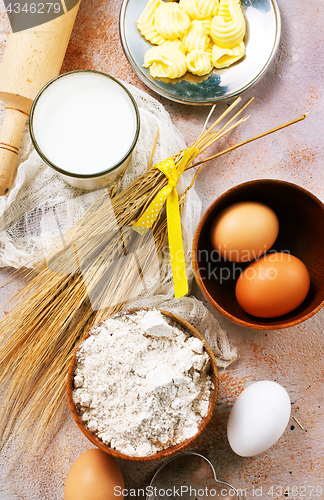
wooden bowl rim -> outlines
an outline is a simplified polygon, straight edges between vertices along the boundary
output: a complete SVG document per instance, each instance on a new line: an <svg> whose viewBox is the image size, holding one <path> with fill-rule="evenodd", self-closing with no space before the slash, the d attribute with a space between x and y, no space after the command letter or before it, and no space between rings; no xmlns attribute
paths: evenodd
<svg viewBox="0 0 324 500"><path fill-rule="evenodd" d="M207 425L211 418L217 400L219 388L219 381L217 365L215 357L208 343L195 327L179 316L173 313L158 308L138 307L119 312L109 316L92 327L79 344L70 362L67 379L67 393L69 406L75 421L82 432L93 444L103 451L117 458L134 461L149 461L168 457L185 448L189 445L200 435ZM188 439L171 447L148 456L142 457L131 457L112 448L107 445L91 431L85 426L73 400L72 394L73 376L76 357L78 351L81 345L91 334L91 332L95 326L99 326L108 319L134 313L143 310L147 311L152 310L157 310L181 325L188 333L204 342L205 349L210 359L211 365L211 377L213 386L211 390L207 415L202 420L195 435Z"/></svg>
<svg viewBox="0 0 324 500"><path fill-rule="evenodd" d="M287 181L274 179L254 179L256 180L247 181L234 186L223 193L209 206L203 215L198 225L194 236L192 256L192 264L195 278L199 287L208 301L221 313L232 321L245 327L260 330L277 330L287 328L301 323L308 319L318 312L324 305L324 297L319 305L315 307L312 311L294 320L283 321L273 325L262 323L252 323L238 318L222 308L210 294L204 284L200 274L197 256L198 242L201 232L206 220L214 209L215 205L220 203L230 194L241 188L253 185L270 183L274 185L279 184L288 186L301 192L305 195L311 198L324 210L324 203L312 193L301 186Z"/></svg>

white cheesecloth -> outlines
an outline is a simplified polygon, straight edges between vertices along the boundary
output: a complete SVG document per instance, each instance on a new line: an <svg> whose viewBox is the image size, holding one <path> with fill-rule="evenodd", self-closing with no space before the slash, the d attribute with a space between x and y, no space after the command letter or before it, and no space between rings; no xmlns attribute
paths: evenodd
<svg viewBox="0 0 324 500"><path fill-rule="evenodd" d="M18 158L18 172L11 190L7 195L0 197L0 267L13 267L18 269L23 266L28 266L34 254L42 252L44 241L41 222L50 207L70 201L66 206L69 214L69 225L76 223L88 207L98 197L98 192L85 193L71 187L52 169L44 163L33 148L27 126L25 128ZM0 454L0 500L42 500L63 499L64 482L69 468L80 453L91 446L77 428L68 411L45 456L28 464L17 464L7 478L5 477L10 459L10 448ZM122 190L147 169L152 147L158 127L159 136L153 159L154 164L181 151L186 145L180 132L173 126L170 116L158 101L131 85L123 84L130 90L140 108L141 128L139 139L120 187ZM153 290L154 296L148 296L144 299L134 300L130 306L141 306L158 307L172 312L184 318L200 331L213 350L219 367L226 367L238 358L237 350L231 344L226 333L200 300L190 296L174 300L171 265L165 258L163 272L164 278L160 288ZM185 256L187 268L191 267L191 251L194 234L201 216L201 202L194 187L188 192L184 209L181 215ZM178 194L182 194L193 178L194 172L188 171L183 174L177 187ZM0 109L0 123L4 117L4 108ZM56 229L47 226L46 229L49 234ZM190 273L189 289L192 281L192 273ZM14 442L11 446L19 446L18 442Z"/></svg>

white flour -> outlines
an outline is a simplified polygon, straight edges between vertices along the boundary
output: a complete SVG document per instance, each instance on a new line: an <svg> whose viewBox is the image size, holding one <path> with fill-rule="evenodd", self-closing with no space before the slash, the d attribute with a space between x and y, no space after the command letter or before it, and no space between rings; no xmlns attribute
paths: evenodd
<svg viewBox="0 0 324 500"><path fill-rule="evenodd" d="M107 320L93 329L89 338L85 340L78 351L74 376L73 399L87 427L92 431L105 443L119 451L131 456L147 456L181 442L196 434L201 420L207 413L212 382L208 374L209 358L203 347L203 342L181 330L157 310L150 310Z"/></svg>

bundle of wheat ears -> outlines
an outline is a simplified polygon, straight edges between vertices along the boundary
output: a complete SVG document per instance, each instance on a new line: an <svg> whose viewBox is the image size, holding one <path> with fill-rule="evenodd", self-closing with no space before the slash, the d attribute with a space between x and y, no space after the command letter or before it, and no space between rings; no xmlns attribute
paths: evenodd
<svg viewBox="0 0 324 500"><path fill-rule="evenodd" d="M24 271L30 282L15 296L15 308L0 322L0 338L3 339L0 351L0 383L4 390L0 412L0 435L2 446L10 442L13 437L18 434L25 450L38 449L48 432L53 430L61 412L66 409L66 378L69 364L77 345L95 324L110 315L126 308L125 297L135 284L127 264L120 257L125 255L125 245L129 255L132 245L136 245L132 231L123 231L122 238L118 229L132 226L144 212L157 193L167 184L168 180L162 172L153 167L116 195L116 186L111 193L111 204L107 202L107 194L100 196L91 208L66 236L66 244L65 251L55 248L47 262L36 275L32 276L32 271ZM247 102L223 127L217 128L219 123L239 104L239 98L208 127L213 108L197 141L192 145L200 154L217 141L245 121L248 117L237 119L251 101ZM162 250L167 244L167 227L165 209L161 211L152 228L157 254L161 255ZM304 119L305 115L299 118L192 164L192 158L187 162L186 169L196 166L252 141ZM142 257L143 266L149 266L154 257L151 246L142 245ZM96 308L88 297L93 290L97 299L104 293L104 303L108 307ZM186 198L185 192L179 199L180 212ZM173 158L176 165L181 160L182 151ZM76 243L78 259L72 258ZM81 274L78 261L81 257L83 265ZM89 278L86 285L84 279L85 270ZM64 267L68 267L68 272L61 272ZM97 265L92 265L95 257Z"/></svg>

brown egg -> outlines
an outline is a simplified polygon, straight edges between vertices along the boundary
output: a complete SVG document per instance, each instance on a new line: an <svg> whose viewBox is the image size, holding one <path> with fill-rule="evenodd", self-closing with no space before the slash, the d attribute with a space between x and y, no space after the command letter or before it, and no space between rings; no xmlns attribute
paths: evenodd
<svg viewBox="0 0 324 500"><path fill-rule="evenodd" d="M234 204L224 209L216 218L211 228L210 238L213 246L225 260L236 262L248 262L260 257L271 248L277 238L279 230L279 222L277 216L271 208L259 202L254 202L247 201Z"/></svg>
<svg viewBox="0 0 324 500"><path fill-rule="evenodd" d="M304 300L308 293L310 285L310 277L306 266L297 258L292 255L285 253L269 253L251 264L242 272L237 282L235 292L238 303L246 312L254 316L264 318L271 318L284 315L292 311L300 305Z"/></svg>
<svg viewBox="0 0 324 500"><path fill-rule="evenodd" d="M90 449L80 455L73 464L67 476L64 494L66 500L116 500L116 498L123 499L123 495L121 493L124 488L123 478L119 467L114 457L98 449Z"/></svg>

